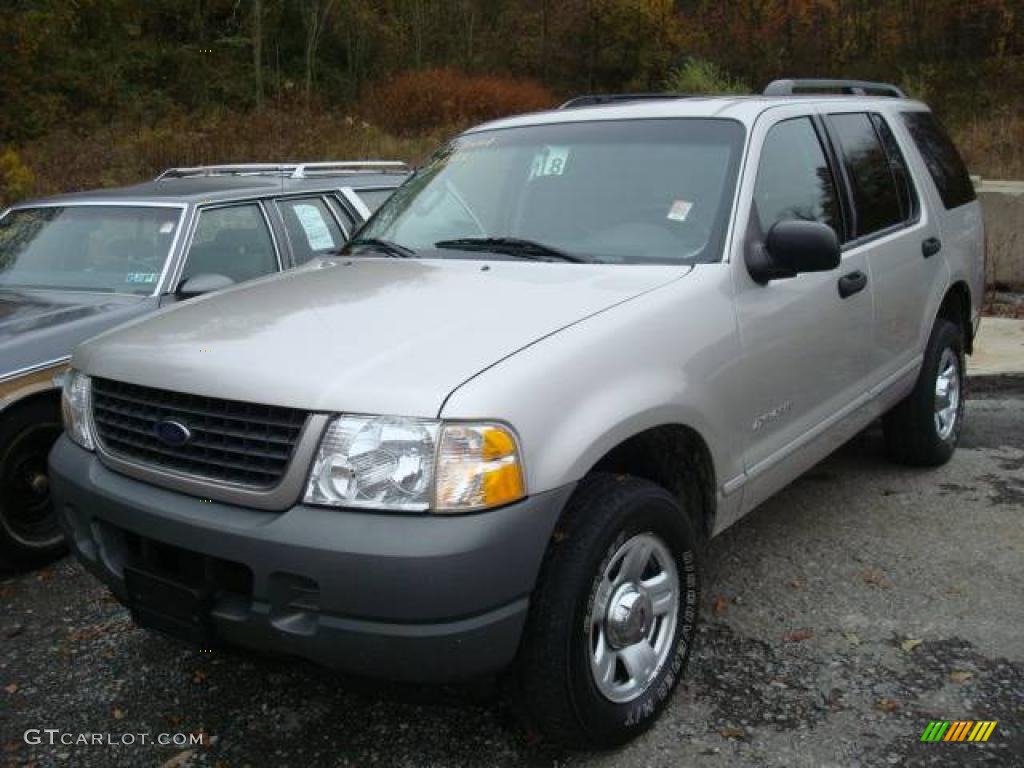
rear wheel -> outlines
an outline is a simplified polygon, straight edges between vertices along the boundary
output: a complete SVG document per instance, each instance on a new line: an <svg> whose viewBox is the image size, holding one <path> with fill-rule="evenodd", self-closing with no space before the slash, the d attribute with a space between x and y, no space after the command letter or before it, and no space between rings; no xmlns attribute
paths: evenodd
<svg viewBox="0 0 1024 768"><path fill-rule="evenodd" d="M39 567L63 554L66 549L50 496L47 458L51 448L61 431L60 411L55 404L46 401L33 403L17 408L5 416L0 426L0 559L5 565L20 569Z"/></svg>
<svg viewBox="0 0 1024 768"><path fill-rule="evenodd" d="M613 747L636 737L653 723L670 698L682 674L695 633L699 594L696 539L687 516L673 495L647 481L627 476L595 475L584 480L570 502L543 565L518 661L520 705L525 716L549 739L568 747Z"/></svg>
<svg viewBox="0 0 1024 768"><path fill-rule="evenodd" d="M927 347L918 380L912 393L884 417L883 424L887 450L892 460L915 466L939 466L951 458L959 441L963 419L965 399L964 350L963 334L959 325L941 318L936 321Z"/></svg>

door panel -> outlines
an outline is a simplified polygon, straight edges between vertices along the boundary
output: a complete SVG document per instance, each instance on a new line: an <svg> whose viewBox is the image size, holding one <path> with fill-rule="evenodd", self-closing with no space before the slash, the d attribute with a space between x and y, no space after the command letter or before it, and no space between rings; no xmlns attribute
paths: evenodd
<svg viewBox="0 0 1024 768"><path fill-rule="evenodd" d="M743 357L741 367L748 397L741 405L743 420L740 427L746 432L745 465L748 478L743 507L749 509L820 457L823 445L840 433L836 420L864 397L872 362L872 287L870 277L862 287L843 298L839 289L840 280L849 275L845 285L857 287L861 280L853 273L869 273L864 252L846 252L839 269L822 273L809 273L760 285L751 279L743 263L734 266L735 304ZM836 178L813 122L807 116L780 120L766 129L760 152L747 231L747 247L757 247L773 224L786 219L811 219L827 223L842 234L845 228Z"/></svg>
<svg viewBox="0 0 1024 768"><path fill-rule="evenodd" d="M875 319L872 384L880 384L912 366L921 353L920 327L936 290L940 290L945 278L941 259L926 258L923 248L924 241L936 236L934 222L922 215L917 192L903 154L888 122L879 113L830 113L828 122L851 181L856 209L856 238L852 246L867 259L870 282L874 287Z"/></svg>

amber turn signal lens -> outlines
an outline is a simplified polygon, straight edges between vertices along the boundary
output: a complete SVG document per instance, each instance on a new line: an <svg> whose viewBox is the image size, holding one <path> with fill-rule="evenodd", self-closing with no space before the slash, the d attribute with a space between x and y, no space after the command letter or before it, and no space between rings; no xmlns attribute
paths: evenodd
<svg viewBox="0 0 1024 768"><path fill-rule="evenodd" d="M485 509L503 505L525 497L525 485L517 441L514 435L508 428L498 424L453 423L443 426L437 469L434 510L438 512L447 513Z"/></svg>

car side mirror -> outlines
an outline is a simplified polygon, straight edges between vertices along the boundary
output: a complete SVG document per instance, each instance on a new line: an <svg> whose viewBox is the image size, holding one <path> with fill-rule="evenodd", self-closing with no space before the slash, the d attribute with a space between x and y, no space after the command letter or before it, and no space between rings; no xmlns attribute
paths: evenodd
<svg viewBox="0 0 1024 768"><path fill-rule="evenodd" d="M841 259L841 249L837 234L830 226L817 221L785 220L776 223L769 232L763 243L755 243L748 251L746 260L749 272L755 281L765 284L771 280L789 278L801 273L829 271L838 267Z"/></svg>
<svg viewBox="0 0 1024 768"><path fill-rule="evenodd" d="M210 273L200 273L187 278L180 283L175 293L178 298L187 299L227 288L235 284L232 279L223 275Z"/></svg>

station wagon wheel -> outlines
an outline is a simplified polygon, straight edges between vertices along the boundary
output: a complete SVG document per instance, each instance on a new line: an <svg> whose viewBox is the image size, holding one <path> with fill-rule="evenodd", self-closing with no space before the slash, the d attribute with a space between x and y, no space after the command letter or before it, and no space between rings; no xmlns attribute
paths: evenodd
<svg viewBox="0 0 1024 768"><path fill-rule="evenodd" d="M697 540L690 520L677 498L652 482L631 476L595 473L582 480L566 507L549 546L534 593L515 671L519 714L551 741L570 748L615 747L639 735L657 719L680 679L695 636L699 595Z"/></svg>
<svg viewBox="0 0 1024 768"><path fill-rule="evenodd" d="M51 403L37 402L23 407L10 414L0 426L0 561L19 568L31 568L44 564L65 551L64 543L50 495L47 461L49 452L61 431L59 412Z"/></svg>

